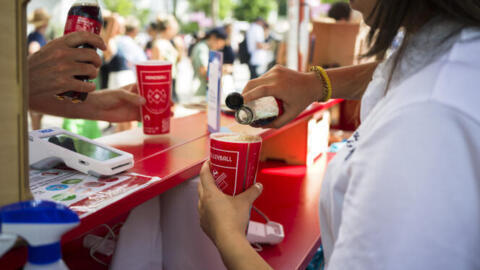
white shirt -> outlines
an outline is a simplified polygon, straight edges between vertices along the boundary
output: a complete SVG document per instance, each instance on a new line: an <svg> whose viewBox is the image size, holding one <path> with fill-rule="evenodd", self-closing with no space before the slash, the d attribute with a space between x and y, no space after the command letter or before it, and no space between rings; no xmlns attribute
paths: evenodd
<svg viewBox="0 0 480 270"><path fill-rule="evenodd" d="M247 46L248 50L251 55L250 62L251 65L261 65L265 64L267 55L265 50L257 48L257 43L265 43L265 34L264 30L262 26L256 23L252 23L246 34L247 42Z"/></svg>
<svg viewBox="0 0 480 270"><path fill-rule="evenodd" d="M127 59L129 67L133 70L134 70L134 64L140 62L146 61L147 59L146 55L142 48L140 46L132 37L125 35L121 35L116 38L118 50L118 53L120 53Z"/></svg>
<svg viewBox="0 0 480 270"><path fill-rule="evenodd" d="M362 123L346 145L330 163L322 187L320 201L320 220L322 240L328 270L345 269L480 269L480 136L480 29L465 29L456 38L449 48L434 57L433 61L424 61L422 65L413 65L410 74L405 74L398 80L394 80L385 95L388 62L379 67L362 100ZM419 59L425 58L420 48L407 55ZM408 65L402 62L399 70L408 71Z"/></svg>

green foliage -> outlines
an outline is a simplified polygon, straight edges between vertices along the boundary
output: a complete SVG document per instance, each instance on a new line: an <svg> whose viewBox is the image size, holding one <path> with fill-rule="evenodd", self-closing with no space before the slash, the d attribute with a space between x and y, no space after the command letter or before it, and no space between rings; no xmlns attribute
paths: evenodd
<svg viewBox="0 0 480 270"><path fill-rule="evenodd" d="M134 11L135 6L132 0L103 0L104 3L107 9L113 12L115 12L123 16L125 16L132 15L133 9Z"/></svg>
<svg viewBox="0 0 480 270"><path fill-rule="evenodd" d="M288 16L287 15L287 1L289 0L277 0L278 10L278 15L284 17Z"/></svg>
<svg viewBox="0 0 480 270"><path fill-rule="evenodd" d="M189 0L190 10L194 12L204 12L207 16L211 17L212 16L211 11L211 0ZM234 5L233 4L231 0L219 0L219 18L223 20L224 19L229 16L232 9Z"/></svg>
<svg viewBox="0 0 480 270"><path fill-rule="evenodd" d="M133 0L103 0L103 2L106 8L111 11L117 13L122 16L133 16L140 20L142 26L146 25L148 23L147 21L150 13L150 9L139 9L135 4Z"/></svg>
<svg viewBox="0 0 480 270"><path fill-rule="evenodd" d="M199 31L199 26L197 22L191 22L187 23L181 23L180 28L181 33L186 34L190 34L195 33Z"/></svg>
<svg viewBox="0 0 480 270"><path fill-rule="evenodd" d="M252 21L258 17L262 17L266 19L271 11L277 8L277 4L276 0L239 0L238 4L234 10L234 17L239 20L248 21Z"/></svg>

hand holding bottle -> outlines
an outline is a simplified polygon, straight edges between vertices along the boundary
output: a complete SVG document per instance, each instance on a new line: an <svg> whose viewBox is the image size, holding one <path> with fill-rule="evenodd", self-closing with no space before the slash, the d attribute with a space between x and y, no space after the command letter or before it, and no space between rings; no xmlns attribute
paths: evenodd
<svg viewBox="0 0 480 270"><path fill-rule="evenodd" d="M288 123L300 114L308 106L313 102L322 98L322 85L316 77L314 73L303 73L288 69L281 66L276 66L262 76L249 82L246 86L243 92L244 102L247 103L263 97L272 96L283 102L283 113L271 123L264 126L265 127L278 128Z"/></svg>
<svg viewBox="0 0 480 270"><path fill-rule="evenodd" d="M87 43L102 50L106 49L106 45L100 37L94 34L87 32L75 32L56 39L50 42L34 54L28 57L29 83L29 94L30 108L34 110L43 105L47 100L52 99L54 95L59 94L67 90L73 90L77 92L89 92L94 91L96 87L94 83L75 79L75 76L83 76L92 79L97 76L98 69L101 64L101 60L98 54L93 50L85 48L81 49L76 47L81 44Z"/></svg>

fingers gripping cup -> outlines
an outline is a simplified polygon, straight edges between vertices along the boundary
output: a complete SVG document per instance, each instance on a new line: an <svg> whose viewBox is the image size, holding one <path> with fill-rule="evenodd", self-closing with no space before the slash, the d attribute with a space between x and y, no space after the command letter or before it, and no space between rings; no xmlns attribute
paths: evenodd
<svg viewBox="0 0 480 270"><path fill-rule="evenodd" d="M234 196L244 191L256 182L256 177L258 166L262 141L260 136L225 133L215 133L210 136L210 160L211 164L210 169L218 188L228 195Z"/></svg>
<svg viewBox="0 0 480 270"><path fill-rule="evenodd" d="M144 97L147 102L142 106L141 110L144 134L154 135L170 133L170 122L171 114L170 110L171 106L171 91L172 80L171 76L172 64L165 61L147 61L136 64L137 82L140 95Z"/></svg>

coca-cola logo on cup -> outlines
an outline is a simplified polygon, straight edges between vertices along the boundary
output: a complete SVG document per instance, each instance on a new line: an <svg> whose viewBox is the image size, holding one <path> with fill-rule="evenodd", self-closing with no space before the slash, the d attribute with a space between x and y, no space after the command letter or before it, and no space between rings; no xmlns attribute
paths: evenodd
<svg viewBox="0 0 480 270"><path fill-rule="evenodd" d="M169 102L167 93L168 89L162 88L164 89L160 89L156 87L151 88L147 86L144 87L144 91L146 91L146 99L147 103L146 105L146 109L153 114L160 114L164 112L169 106Z"/></svg>
<svg viewBox="0 0 480 270"><path fill-rule="evenodd" d="M153 91L149 91L147 97L147 98L150 103L158 104L162 104L166 102L167 96L165 89L160 90L158 89L154 89Z"/></svg>
<svg viewBox="0 0 480 270"><path fill-rule="evenodd" d="M141 71L141 76L143 88L143 95L146 99L147 102L145 107L147 111L153 114L161 114L169 108L170 98L169 91L170 93L170 72L157 72L147 71L145 72Z"/></svg>

